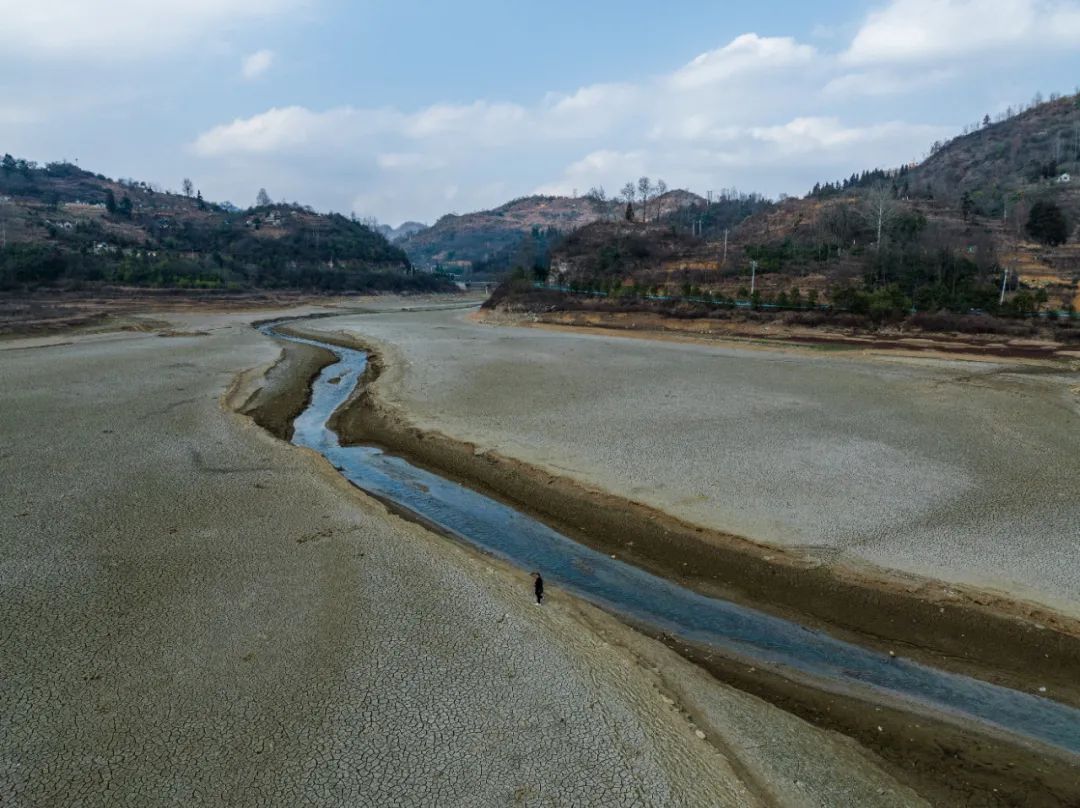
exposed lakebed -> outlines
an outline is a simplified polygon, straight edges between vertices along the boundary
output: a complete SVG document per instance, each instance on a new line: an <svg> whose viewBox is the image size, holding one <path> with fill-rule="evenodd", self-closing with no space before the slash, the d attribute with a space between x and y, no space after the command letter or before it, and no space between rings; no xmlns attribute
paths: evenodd
<svg viewBox="0 0 1080 808"><path fill-rule="evenodd" d="M337 435L326 426L332 414L350 398L359 383L367 363L365 352L280 333L271 323L261 327L269 336L324 348L339 357L313 381L310 404L294 421L293 442L321 453L353 484L414 514L459 539L527 570L541 570L550 583L653 629L718 649L779 673L809 678L824 687L907 704L916 709L976 721L1080 755L1080 711L1038 695L1014 690L873 651L772 615L699 593L581 545L544 524L504 504L370 446L342 446Z"/></svg>

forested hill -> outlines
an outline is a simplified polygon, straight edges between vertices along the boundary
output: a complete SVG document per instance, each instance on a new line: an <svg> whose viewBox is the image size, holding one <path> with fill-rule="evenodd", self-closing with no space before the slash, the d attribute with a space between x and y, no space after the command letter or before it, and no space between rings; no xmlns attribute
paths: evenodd
<svg viewBox="0 0 1080 808"><path fill-rule="evenodd" d="M552 280L607 294L693 297L733 307L734 301L796 309L810 299L878 320L903 318L913 311L1008 316L1057 315L1080 308L1080 94L1035 102L1019 112L971 123L957 138L932 145L924 162L888 169L869 169L843 180L819 182L804 198L759 205L736 224L723 223L728 239L713 222L715 203L701 213L692 209L665 217L662 223L598 222L581 229L552 252Z"/></svg>
<svg viewBox="0 0 1080 808"><path fill-rule="evenodd" d="M297 204L273 203L262 194L261 204L245 210L209 202L185 182L187 193L169 193L142 182L110 179L63 162L40 165L5 154L0 163L0 288L97 283L194 288L288 288L333 291L391 289L434 289L445 285L445 280L413 272L406 254L368 226L337 214L324 215Z"/></svg>

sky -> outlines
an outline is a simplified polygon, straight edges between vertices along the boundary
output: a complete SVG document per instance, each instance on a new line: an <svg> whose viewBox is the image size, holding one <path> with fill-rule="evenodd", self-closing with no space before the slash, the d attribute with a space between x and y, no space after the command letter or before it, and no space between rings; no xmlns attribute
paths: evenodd
<svg viewBox="0 0 1080 808"><path fill-rule="evenodd" d="M66 159L112 177L132 177L175 190L189 177L206 198L247 206L263 186L273 198L396 224L482 209L532 193L582 194L594 186L613 193L643 174L698 193L731 188L770 195L802 195L816 182L921 159L934 141L1042 93L1073 92L1080 80L1080 0L910 0L728 3L648 2L637 0L457 0L152 0L0 0L0 151L41 162Z"/></svg>

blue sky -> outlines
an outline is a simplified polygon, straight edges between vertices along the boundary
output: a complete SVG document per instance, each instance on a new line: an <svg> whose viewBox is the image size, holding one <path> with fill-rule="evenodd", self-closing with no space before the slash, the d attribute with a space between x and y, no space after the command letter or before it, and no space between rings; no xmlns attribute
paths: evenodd
<svg viewBox="0 0 1080 808"><path fill-rule="evenodd" d="M105 5L79 0L0 1L0 150L42 161L66 158L112 176L130 176L175 189L189 176L208 198L249 204L264 185L272 197L397 223L486 207L532 192L583 192L597 184L612 192L643 173L698 192L732 187L774 195L802 193L816 181L921 158L933 141L1042 92L1072 92L1080 77L1080 0L904 0L721 4L596 1L412 3L375 0L113 0Z"/></svg>

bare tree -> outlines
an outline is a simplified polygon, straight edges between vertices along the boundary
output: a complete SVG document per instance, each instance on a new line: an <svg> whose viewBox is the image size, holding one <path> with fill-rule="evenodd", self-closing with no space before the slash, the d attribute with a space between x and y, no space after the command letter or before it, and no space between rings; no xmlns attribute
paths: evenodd
<svg viewBox="0 0 1080 808"><path fill-rule="evenodd" d="M667 191L667 187L666 182L662 179L658 179L655 188L655 194L657 199L656 220L659 220L661 213L661 204L659 200Z"/></svg>
<svg viewBox="0 0 1080 808"><path fill-rule="evenodd" d="M621 190L621 196L627 203L632 204L636 197L636 189L635 185L631 180L625 184Z"/></svg>
<svg viewBox="0 0 1080 808"><path fill-rule="evenodd" d="M184 178L182 182L182 191L184 196L189 197L193 195L194 191L194 187L192 181L188 178Z"/></svg>
<svg viewBox="0 0 1080 808"><path fill-rule="evenodd" d="M638 181L637 187L642 204L642 221L647 223L648 219L647 214L647 207L650 196L653 190L652 181L646 176L642 176Z"/></svg>
<svg viewBox="0 0 1080 808"><path fill-rule="evenodd" d="M845 201L833 203L826 208L822 216L822 224L825 231L836 242L838 255L852 242L860 226L858 213L852 209L854 207Z"/></svg>
<svg viewBox="0 0 1080 808"><path fill-rule="evenodd" d="M880 249L881 241L884 228L895 218L897 207L895 196L892 187L884 183L878 183L866 190L865 199L865 215L876 231L875 249Z"/></svg>
<svg viewBox="0 0 1080 808"><path fill-rule="evenodd" d="M256 207L264 207L273 204L265 188L260 188L257 195L256 202Z"/></svg>

